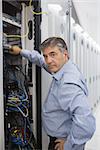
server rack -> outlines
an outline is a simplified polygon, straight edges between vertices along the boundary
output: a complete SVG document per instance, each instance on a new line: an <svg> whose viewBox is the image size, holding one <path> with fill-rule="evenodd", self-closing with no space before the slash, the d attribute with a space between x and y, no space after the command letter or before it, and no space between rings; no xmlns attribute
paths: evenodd
<svg viewBox="0 0 100 150"><path fill-rule="evenodd" d="M33 48L38 49L39 44L41 41L41 33L40 29L41 19L41 15L39 16L34 15L32 19L34 23L30 21L27 19L25 22L24 28L27 28L26 25L27 23L28 27L28 31L27 36L26 38L25 31L24 29L24 33L21 28L23 23L20 17L22 15L23 8L25 8L25 12L29 4L30 0L20 1L8 1L6 0L2 1L0 6L4 7L2 8L4 9L0 8L1 13L4 17L1 16L3 22L1 28L0 27L1 33L3 30L3 40L0 45L2 50L2 47L3 47L3 53L1 53L0 57L4 57L1 59L3 66L1 66L1 79L0 77L2 93L1 97L2 103L1 102L2 106L4 101L4 107L2 107L1 116L5 115L4 116L4 121L2 116L2 125L5 128L2 131L3 138L2 139L1 149L11 150L12 149L20 149L24 150L28 149L41 149L42 145L42 139L41 118L41 70L37 67L36 66L36 71L32 68L32 64L26 60L25 60L20 56L12 56L9 52L7 45L18 45L21 47L27 48L28 43L27 45L25 42L30 42L32 39L31 44L33 41ZM32 1L31 4L32 10L34 4L34 9L38 8L39 9L35 11L40 11L41 8L40 1ZM32 99L35 92L37 101L36 106L36 110L32 109L34 103ZM33 92L31 92L33 87L33 74L37 77L36 80L36 84ZM36 117L35 115L35 122L33 119L33 114L35 110ZM36 127L34 131L34 129L33 124L36 123ZM4 82L2 84L2 80L3 78ZM33 26L35 30L33 32ZM23 40L24 35L25 39ZM3 42L3 46L2 46L2 42Z"/></svg>

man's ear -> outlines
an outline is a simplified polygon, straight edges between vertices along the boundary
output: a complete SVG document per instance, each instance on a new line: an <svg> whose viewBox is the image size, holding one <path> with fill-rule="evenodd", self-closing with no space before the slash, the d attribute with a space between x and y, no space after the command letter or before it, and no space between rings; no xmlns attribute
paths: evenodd
<svg viewBox="0 0 100 150"><path fill-rule="evenodd" d="M64 50L65 57L66 56L69 60L69 54L67 50Z"/></svg>

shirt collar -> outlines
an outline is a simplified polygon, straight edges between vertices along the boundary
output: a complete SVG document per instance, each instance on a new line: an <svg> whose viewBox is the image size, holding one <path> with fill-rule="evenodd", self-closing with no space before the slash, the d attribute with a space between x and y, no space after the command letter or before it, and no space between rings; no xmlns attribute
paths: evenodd
<svg viewBox="0 0 100 150"><path fill-rule="evenodd" d="M53 74L53 79L54 77L57 81L61 79L64 73L66 72L67 68L69 68L71 62L70 58L62 67L59 71Z"/></svg>

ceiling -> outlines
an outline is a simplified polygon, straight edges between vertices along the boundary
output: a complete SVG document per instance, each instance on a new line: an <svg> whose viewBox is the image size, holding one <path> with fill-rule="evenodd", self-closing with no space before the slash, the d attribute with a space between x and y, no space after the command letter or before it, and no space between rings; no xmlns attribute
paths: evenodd
<svg viewBox="0 0 100 150"><path fill-rule="evenodd" d="M73 2L78 18L81 25L84 29L84 30L88 32L91 37L100 45L100 0L73 0Z"/></svg>

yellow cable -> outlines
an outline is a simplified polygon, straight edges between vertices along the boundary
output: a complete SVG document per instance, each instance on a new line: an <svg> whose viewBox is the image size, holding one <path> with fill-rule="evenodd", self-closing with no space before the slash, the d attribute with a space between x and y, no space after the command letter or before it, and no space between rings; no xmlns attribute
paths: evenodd
<svg viewBox="0 0 100 150"><path fill-rule="evenodd" d="M31 7L32 6L31 3L32 5L32 0L30 0L29 5L31 10L33 14L37 15L44 14L49 14L46 12L34 12Z"/></svg>
<svg viewBox="0 0 100 150"><path fill-rule="evenodd" d="M29 29L26 21L26 33L23 35L8 35L5 33L4 32L5 37L12 38L10 37L17 38L23 38L27 37L28 33L29 33ZM26 13L26 19L27 17L27 11Z"/></svg>
<svg viewBox="0 0 100 150"><path fill-rule="evenodd" d="M26 24L26 29L27 27L26 32L27 30L26 34L22 35L8 35L4 33L5 37L12 38L10 37L17 38L23 38L27 37L28 33L29 33L29 29L27 23ZM32 0L30 0L29 3L30 10L31 10L33 14L38 15L43 14L47 14L47 12L34 12L31 7L32 6L31 3L32 5ZM27 14L26 17L27 19Z"/></svg>

